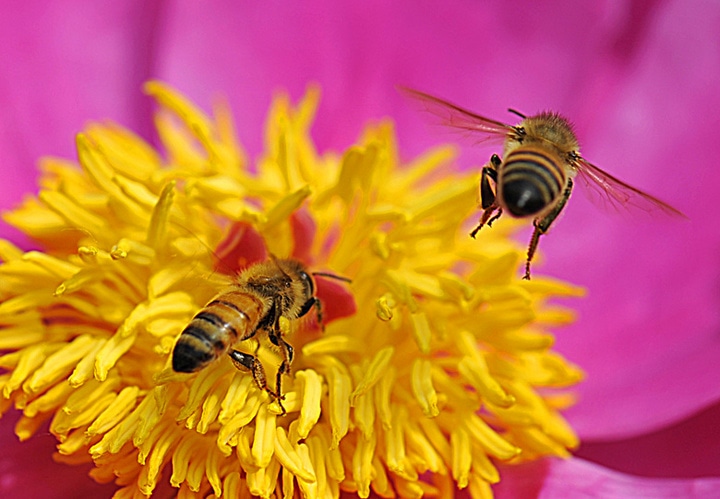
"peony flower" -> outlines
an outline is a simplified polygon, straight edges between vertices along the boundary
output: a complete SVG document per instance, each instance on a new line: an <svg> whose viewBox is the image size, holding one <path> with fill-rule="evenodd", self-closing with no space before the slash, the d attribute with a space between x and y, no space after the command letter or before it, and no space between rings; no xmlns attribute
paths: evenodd
<svg viewBox="0 0 720 499"><path fill-rule="evenodd" d="M428 91L495 118L506 119L509 105L528 112L551 107L569 116L577 126L584 154L598 165L684 211L691 222L679 224L607 216L588 204L579 189L563 217L542 244L536 271L570 280L588 289L588 298L571 304L580 311L580 319L557 335L557 348L589 374L579 389L579 402L566 413L583 440L579 455L627 473L658 477L717 476L712 413L719 393L714 374L718 359L716 291L718 233L712 200L717 179L710 159L718 153L711 110L718 106L717 10L712 3L622 1L572 6L557 1L542 6L497 2L446 4L442 11L382 3L354 7L336 3L255 8L234 3L207 8L188 4L153 10L146 3L116 2L112 5L63 3L9 6L0 21L4 55L0 60L5 80L0 93L0 166L3 170L3 208L14 206L25 192L34 192L36 158L49 154L70 157L73 151L68 137L80 130L89 117L109 116L150 139L149 103L136 92L141 82L154 75L175 83L197 102L210 102L211 93L222 89L241 118L237 124L250 158L262 151L260 128L272 88L287 88L297 98L309 81L319 81L326 92L312 133L320 150L344 150L368 119L390 114L395 118L401 149L409 158L445 136L430 128L394 93L397 83ZM475 171L494 150L466 148L457 162ZM11 449L12 425L0 420L4 448ZM581 477L593 477L594 467L572 466ZM46 467L29 483L36 485L52 473ZM29 245L18 233L3 231L24 248ZM18 462L5 464L17 476ZM65 479L70 472L63 466L57 473Z"/></svg>
<svg viewBox="0 0 720 499"><path fill-rule="evenodd" d="M1 249L0 343L9 353L0 358L3 407L23 410L15 431L25 441L45 422L58 441L58 460L71 464L93 461L91 475L99 482L114 481L120 488L114 497L150 496L162 480L183 495L272 496L337 497L342 489L367 498L371 489L380 496L417 497L427 492L446 496L466 487L474 497L488 496L500 478L495 462L520 464L548 456L566 457L579 441L558 411L573 402L567 388L581 379L581 372L551 350L552 338L545 330L572 320L570 311L547 304L548 298L579 295L579 289L541 277L527 284L516 277L524 252L507 239L508 230L498 229L481 246L466 237L466 215L475 212L476 174L448 172L451 149L438 147L402 168L390 123L369 127L359 142L340 155L319 155L308 135L319 93L312 89L295 110L280 96L271 109L266 132L266 152L253 167L236 141L228 111L221 106L211 120L168 86L152 81L145 88L163 107L156 121L164 155L117 124L90 124L76 139L80 170L65 160L45 159L40 192L4 218L36 241L43 250L23 252L5 240ZM281 326L295 350L291 376L274 376L281 359L260 333L244 347L264 364L268 380L287 380L264 389L249 372L238 371L225 355L194 375L173 372L170 358L179 333L212 296L233 283L221 269L247 269L270 256L270 263L290 257L324 271L316 277L324 325L286 320ZM350 285L330 281L335 274L353 279Z"/></svg>

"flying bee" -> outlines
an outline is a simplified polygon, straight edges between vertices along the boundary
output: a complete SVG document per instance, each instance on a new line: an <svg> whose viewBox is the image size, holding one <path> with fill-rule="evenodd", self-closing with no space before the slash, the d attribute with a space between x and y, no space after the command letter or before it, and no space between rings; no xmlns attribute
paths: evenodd
<svg viewBox="0 0 720 499"><path fill-rule="evenodd" d="M317 315L318 326L323 327L321 302L315 295L316 288L314 280L302 264L296 260L272 258L268 261L253 264L240 273L236 280L225 290L212 299L202 310L198 312L184 329L177 341L172 354L172 367L175 372L186 373L198 372L227 353L237 369L250 371L257 386L278 401L284 415L286 411L282 404L281 375L289 373L294 354L292 346L284 339L280 324L280 319L296 320L306 315L314 308ZM272 344L279 348L283 360L277 370L275 392L268 387L264 367L257 357L234 349L236 343L255 337L260 332L265 333ZM311 274L329 277L349 282L347 278L318 272Z"/></svg>
<svg viewBox="0 0 720 499"><path fill-rule="evenodd" d="M558 113L544 112L529 117L512 109L508 111L522 118L520 123L513 126L481 116L439 98L412 89L400 88L402 92L421 102L428 111L438 117L444 125L464 131L480 142L492 139L503 139L503 157L494 154L482 169L479 190L482 213L479 222L469 235L473 238L484 225L490 226L505 212L516 218L533 218L534 230L528 247L524 279L530 279L530 265L537 248L540 236L545 234L568 202L576 176L600 199L616 207L637 208L647 211L659 210L667 215L685 217L682 213L665 203L616 178L584 159L579 153L579 144L571 123Z"/></svg>

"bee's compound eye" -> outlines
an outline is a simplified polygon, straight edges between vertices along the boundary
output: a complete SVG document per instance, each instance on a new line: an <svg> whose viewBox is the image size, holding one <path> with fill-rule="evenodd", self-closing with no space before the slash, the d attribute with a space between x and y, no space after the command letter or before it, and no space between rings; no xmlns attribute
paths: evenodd
<svg viewBox="0 0 720 499"><path fill-rule="evenodd" d="M514 217L524 217L536 214L547 206L547 200L544 192L535 182L520 179L512 182L506 182L503 186L503 191L502 196L508 210Z"/></svg>
<svg viewBox="0 0 720 499"><path fill-rule="evenodd" d="M299 272L299 276L303 283L304 283L305 287L308 292L308 296L313 296L315 292L315 287L312 279L308 273L304 271Z"/></svg>

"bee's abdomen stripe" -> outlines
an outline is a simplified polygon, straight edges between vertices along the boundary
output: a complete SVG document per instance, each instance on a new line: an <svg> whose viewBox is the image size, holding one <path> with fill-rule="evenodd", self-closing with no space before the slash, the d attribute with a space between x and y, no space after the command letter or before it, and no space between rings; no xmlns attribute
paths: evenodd
<svg viewBox="0 0 720 499"><path fill-rule="evenodd" d="M220 299L216 299L214 300L208 304L208 308L209 307L216 304L224 306L232 309L239 313L245 314L244 313L238 306L231 302L226 300Z"/></svg>
<svg viewBox="0 0 720 499"><path fill-rule="evenodd" d="M503 182L510 182L518 180L532 182L539 188L548 193L550 199L555 198L560 192L565 183L565 173L563 167L556 162L553 158L541 150L533 150L521 149L509 153L505 159L503 166Z"/></svg>
<svg viewBox="0 0 720 499"><path fill-rule="evenodd" d="M183 331L180 341L185 343L199 351L207 351L211 349L221 352L225 349L225 345L219 338L213 339L214 335L209 333L204 323L196 317Z"/></svg>

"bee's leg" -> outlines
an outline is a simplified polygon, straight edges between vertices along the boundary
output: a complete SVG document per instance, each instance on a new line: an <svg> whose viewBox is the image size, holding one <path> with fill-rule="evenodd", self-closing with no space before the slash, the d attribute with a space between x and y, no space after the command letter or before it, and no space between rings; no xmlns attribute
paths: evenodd
<svg viewBox="0 0 720 499"><path fill-rule="evenodd" d="M534 229L528 249L525 269L525 273L523 279L530 280L530 264L537 248L540 236L546 233L551 225L565 206L571 194L573 183L572 179L568 178L566 186L560 199L551 211L541 219L535 219L533 223Z"/></svg>
<svg viewBox="0 0 720 499"><path fill-rule="evenodd" d="M282 394L282 378L283 374L290 374L290 370L293 358L294 358L294 348L282 338L279 323L273 331L269 332L269 338L272 343L280 348L283 356L283 360L278 369L276 376L276 393L278 403L282 411L282 415L286 415L286 411L282 403L284 397Z"/></svg>
<svg viewBox="0 0 720 499"><path fill-rule="evenodd" d="M228 354L237 369L250 371L257 386L262 390L268 393L273 399L277 398L276 394L270 390L267 384L265 371L263 366L259 360L255 356L232 349Z"/></svg>
<svg viewBox="0 0 720 499"><path fill-rule="evenodd" d="M502 162L498 155L494 154L491 158L488 166L483 167L481 174L480 191L481 205L483 213L477 226L471 231L470 236L474 239L477 232L486 224L490 227L493 222L499 218L502 212L497 201L496 193L490 182L491 179L493 184L497 186L497 168L499 168ZM493 213L498 210L497 214L493 216Z"/></svg>

